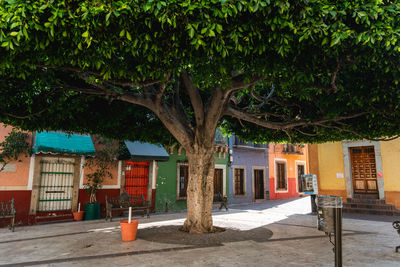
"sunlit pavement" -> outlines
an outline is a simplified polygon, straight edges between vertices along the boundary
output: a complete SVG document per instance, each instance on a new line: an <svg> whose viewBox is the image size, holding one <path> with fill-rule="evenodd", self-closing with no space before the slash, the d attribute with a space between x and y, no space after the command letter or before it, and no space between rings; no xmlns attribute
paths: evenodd
<svg viewBox="0 0 400 267"><path fill-rule="evenodd" d="M213 219L216 226L235 230L227 232L241 237L224 238L220 244L191 245L180 240L165 240L163 231L172 225L183 225L185 213L152 214L150 218L137 217L140 222L137 240L132 242L121 242L118 217L112 223L101 220L18 227L14 233L5 228L0 229L0 265L29 266L156 266L301 266L334 266L333 246L326 235L316 229L316 216L310 214L310 198L270 201L245 205L229 205L229 211L214 211ZM400 239L390 223L396 218L377 216L344 215L343 224L343 266L400 266L400 253L394 253L394 247L400 244ZM150 239L146 233L155 227L160 227L154 238ZM267 232L273 234L267 236Z"/></svg>

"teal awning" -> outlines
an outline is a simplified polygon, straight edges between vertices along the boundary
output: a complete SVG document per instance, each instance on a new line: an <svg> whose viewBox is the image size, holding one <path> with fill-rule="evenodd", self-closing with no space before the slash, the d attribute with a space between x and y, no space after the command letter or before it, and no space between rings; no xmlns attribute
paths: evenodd
<svg viewBox="0 0 400 267"><path fill-rule="evenodd" d="M33 153L62 153L84 155L90 156L94 156L95 150L91 137L88 135L73 134L69 134L61 132L36 132L35 137L33 148Z"/></svg>
<svg viewBox="0 0 400 267"><path fill-rule="evenodd" d="M125 141L125 144L130 154L132 159L143 159L154 160L165 161L169 160L169 155L165 149L160 145L154 144L144 143L137 141L133 142L127 141Z"/></svg>

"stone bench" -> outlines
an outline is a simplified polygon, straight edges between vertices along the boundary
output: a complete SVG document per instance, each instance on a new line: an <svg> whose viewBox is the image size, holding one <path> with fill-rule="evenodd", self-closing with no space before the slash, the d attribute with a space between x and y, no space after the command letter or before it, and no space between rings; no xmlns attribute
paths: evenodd
<svg viewBox="0 0 400 267"><path fill-rule="evenodd" d="M11 222L9 228L11 230L14 232L14 230L15 224L14 226L15 221L15 217L16 211L14 203L14 199L13 197L10 201L6 202L0 202L0 218L10 218L11 220Z"/></svg>
<svg viewBox="0 0 400 267"><path fill-rule="evenodd" d="M139 210L143 211L143 217L145 213L146 215L147 213L147 218L149 218L150 207L149 203L145 200L143 194L139 197L134 197L124 192L119 197L115 197L111 198L106 195L106 222L109 218L111 222L112 220L112 212L115 211L122 211L129 210L129 207L132 207L132 210L135 211Z"/></svg>

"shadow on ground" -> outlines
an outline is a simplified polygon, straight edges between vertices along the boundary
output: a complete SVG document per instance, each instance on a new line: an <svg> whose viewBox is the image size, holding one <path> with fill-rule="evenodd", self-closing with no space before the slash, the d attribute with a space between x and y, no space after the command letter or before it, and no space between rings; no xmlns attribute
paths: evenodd
<svg viewBox="0 0 400 267"><path fill-rule="evenodd" d="M261 227L246 231L231 229L226 229L223 231L206 234L189 234L179 230L180 226L163 226L159 227L155 227L140 229L137 234L137 238L140 239L152 242L174 244L178 244L198 246L216 246L225 243L244 241L252 240L258 242L265 242L273 236L273 232L265 227Z"/></svg>

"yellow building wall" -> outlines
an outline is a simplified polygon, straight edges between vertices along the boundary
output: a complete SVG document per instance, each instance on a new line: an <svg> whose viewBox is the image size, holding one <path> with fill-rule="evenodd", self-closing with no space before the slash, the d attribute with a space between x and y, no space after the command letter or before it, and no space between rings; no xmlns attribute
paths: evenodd
<svg viewBox="0 0 400 267"><path fill-rule="evenodd" d="M343 151L341 142L335 142L329 143L319 144L317 153L318 161L318 176L319 194L324 195L341 196L345 201L346 197L346 188L345 183L344 172ZM343 178L337 178L337 174L343 174Z"/></svg>
<svg viewBox="0 0 400 267"><path fill-rule="evenodd" d="M395 205L396 209L400 209L400 139L396 139L388 142L380 142L382 161L385 192L386 203Z"/></svg>
<svg viewBox="0 0 400 267"><path fill-rule="evenodd" d="M385 189L389 191L400 191L400 138L392 141L386 142L380 142L382 159L383 170L384 180Z"/></svg>

